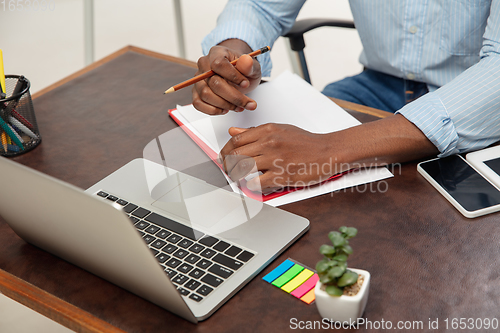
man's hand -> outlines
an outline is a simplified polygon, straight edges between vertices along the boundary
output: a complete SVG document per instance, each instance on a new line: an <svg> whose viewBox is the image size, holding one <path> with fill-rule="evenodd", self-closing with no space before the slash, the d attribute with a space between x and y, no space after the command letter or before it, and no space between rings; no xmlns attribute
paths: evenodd
<svg viewBox="0 0 500 333"><path fill-rule="evenodd" d="M257 106L256 102L245 95L257 87L261 79L261 70L259 62L246 54L252 51L248 45L242 41L234 39L230 39L223 42L217 46L212 47L208 55L200 58L198 61L198 69L196 75L212 70L217 74L195 84L192 91L193 101L193 105L197 110L210 115L226 114L229 110L234 110L238 112L245 110L254 110ZM231 65L230 61L240 58L235 66Z"/></svg>
<svg viewBox="0 0 500 333"><path fill-rule="evenodd" d="M246 184L250 190L266 192L288 186L309 186L325 180L336 174L355 168L380 166L392 163L409 161L437 154L438 150L417 127L401 115L397 114L383 119L327 134L314 134L291 125L275 124L268 124L249 129L229 128L232 137L224 147L220 154L226 171L233 180L239 180L257 169L262 172L261 176L253 178Z"/></svg>
<svg viewBox="0 0 500 333"><path fill-rule="evenodd" d="M331 143L327 134L314 134L291 125L277 124L266 124L255 128L245 129L232 127L228 130L232 137L221 151L221 155L227 174L234 180L242 179L256 168L263 173L260 177L254 178L247 183L247 187L251 190L264 192L289 186L306 186L315 184L327 179L334 174L340 172L332 169L331 150Z"/></svg>

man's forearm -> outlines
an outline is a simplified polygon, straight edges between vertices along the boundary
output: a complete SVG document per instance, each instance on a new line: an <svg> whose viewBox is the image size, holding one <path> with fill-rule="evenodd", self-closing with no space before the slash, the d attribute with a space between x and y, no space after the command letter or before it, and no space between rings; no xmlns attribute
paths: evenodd
<svg viewBox="0 0 500 333"><path fill-rule="evenodd" d="M438 150L417 127L401 115L395 115L383 119L329 134L331 156L337 156L337 161L349 165L385 165L398 162L404 162L438 154Z"/></svg>

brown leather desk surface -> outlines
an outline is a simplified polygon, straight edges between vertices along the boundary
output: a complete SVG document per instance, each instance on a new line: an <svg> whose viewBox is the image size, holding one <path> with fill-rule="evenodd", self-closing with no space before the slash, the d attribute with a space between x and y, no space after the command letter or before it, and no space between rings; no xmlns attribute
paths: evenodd
<svg viewBox="0 0 500 333"><path fill-rule="evenodd" d="M207 320L196 326L114 285L21 240L0 217L0 268L127 332L281 332L290 330L290 320L309 321L321 319L314 305L309 306L262 281L262 277L288 257L313 267L319 258L318 249L321 244L328 242L327 233L343 225L358 227L359 234L351 243L355 251L349 262L351 267L368 270L373 274L365 317L371 321L422 321L427 332L429 319L439 319L441 332L445 327L444 319L463 318L498 318L500 298L500 214L494 214L474 219L465 219L416 172L416 162L394 169L395 177L369 186L321 196L280 207L310 219L310 230ZM141 157L145 145L159 135L177 127L167 114L167 109L190 102L190 89L163 96L165 89L192 76L195 70L180 61L134 48L127 48L53 89L40 94L33 101L43 143L34 150L14 160L85 189L134 158ZM224 184L221 174L199 148L180 130L169 147L171 156L179 156L177 168L185 169L187 165L201 165L185 171L216 184ZM365 114L356 114L365 121L376 119Z"/></svg>

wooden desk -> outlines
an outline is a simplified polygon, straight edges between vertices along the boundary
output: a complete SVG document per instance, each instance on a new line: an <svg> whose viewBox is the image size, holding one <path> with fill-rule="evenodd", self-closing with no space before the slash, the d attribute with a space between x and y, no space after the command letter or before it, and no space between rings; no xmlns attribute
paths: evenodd
<svg viewBox="0 0 500 333"><path fill-rule="evenodd" d="M401 321L422 321L424 329L416 331L428 331L429 320L439 319L439 331L444 330L447 318L450 330L452 318L498 318L500 298L500 230L499 215L495 214L470 220L463 217L417 173L415 162L394 168L395 177L386 181L322 196L287 205L281 208L308 218L311 223L310 230L207 320L196 326L106 281L24 242L0 218L0 291L77 331L178 332L281 332L290 330L290 320L309 321L321 319L314 305L309 306L262 281L262 277L288 257L313 267L319 258L318 247L328 242L327 233L343 225L356 226L360 233L351 243L355 251L349 262L350 266L371 271L372 279L365 317L372 322L391 321L394 327ZM191 98L189 88L164 97L165 89L192 76L195 71L192 63L132 47L128 47L35 95L34 106L43 141L35 150L13 159L21 163L83 188L88 187L134 158L141 157L145 145L159 135L177 127L166 112L177 104L188 104ZM169 148L172 156L179 156L177 167L182 170L188 165L202 165L186 171L215 184L225 184L222 175L198 147L180 130ZM360 108L368 113L352 112L363 121L375 120L380 111ZM358 108L353 104L340 103L349 108Z"/></svg>

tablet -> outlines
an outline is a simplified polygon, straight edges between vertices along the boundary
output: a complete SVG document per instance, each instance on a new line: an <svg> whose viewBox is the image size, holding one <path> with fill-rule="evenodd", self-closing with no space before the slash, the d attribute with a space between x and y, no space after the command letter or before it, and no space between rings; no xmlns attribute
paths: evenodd
<svg viewBox="0 0 500 333"><path fill-rule="evenodd" d="M500 188L500 146L496 146L489 148L470 153L466 155L466 160L478 171L486 178L495 185Z"/></svg>
<svg viewBox="0 0 500 333"><path fill-rule="evenodd" d="M461 213L468 218L472 218L495 212L500 211L500 190L485 178L468 163L465 159L458 155L452 155L447 157L435 159L419 163L417 167L418 172Z"/></svg>

